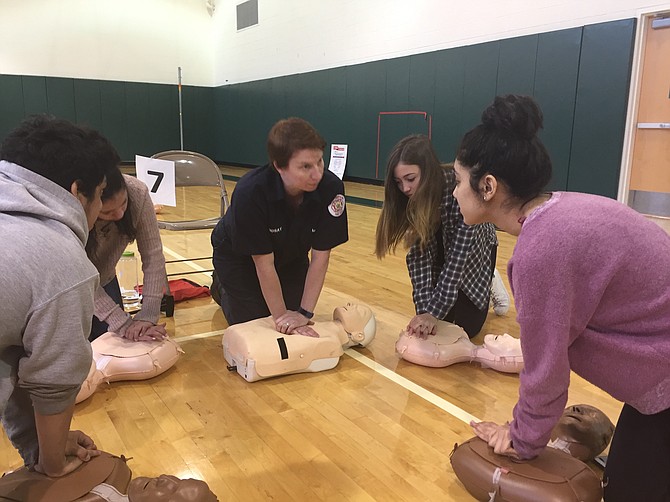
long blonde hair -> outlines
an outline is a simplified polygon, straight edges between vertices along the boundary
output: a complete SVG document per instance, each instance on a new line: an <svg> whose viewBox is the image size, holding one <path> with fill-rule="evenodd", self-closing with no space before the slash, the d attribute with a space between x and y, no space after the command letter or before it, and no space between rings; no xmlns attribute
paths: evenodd
<svg viewBox="0 0 670 502"><path fill-rule="evenodd" d="M424 249L438 228L440 221L440 205L445 184L443 169L428 137L423 135L412 135L404 138L397 143L389 155L384 191L384 201L376 232L375 254L380 259L389 253L393 253L402 239L407 247L417 243ZM410 199L398 188L394 175L394 170L399 163L418 166L421 172L419 184L415 193Z"/></svg>

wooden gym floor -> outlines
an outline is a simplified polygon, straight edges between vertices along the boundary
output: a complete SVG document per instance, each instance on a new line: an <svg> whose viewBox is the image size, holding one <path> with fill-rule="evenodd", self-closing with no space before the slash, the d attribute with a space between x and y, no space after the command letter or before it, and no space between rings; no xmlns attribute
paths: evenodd
<svg viewBox="0 0 670 502"><path fill-rule="evenodd" d="M402 253L379 261L373 255L374 235L383 188L347 182L347 196L366 205L348 202L350 241L332 251L330 266L316 312L315 320L331 320L333 308L350 301L367 303L378 319L376 339L366 348L348 349L336 368L325 372L290 375L249 383L236 373L227 371L222 349L222 331L228 326L218 306L209 298L178 303L174 317L165 319L170 335L179 342L185 353L173 368L150 381L103 383L92 397L76 406L73 427L91 435L100 449L128 457L134 475L152 476L164 473L205 480L221 501L312 501L325 500L362 501L471 500L450 468L449 455L455 444L472 437L469 419L508 421L518 393L518 377L463 363L440 369L422 367L400 360L393 351L398 334L413 314L411 288ZM210 231L162 232L166 259L194 258L211 255ZM568 404L588 403L601 409L616 423L621 404L573 373ZM519 335L513 305L508 314L499 318L491 311L481 334L472 341L482 343L484 333ZM506 266L514 247L515 237L499 232L498 269L507 285ZM187 194L190 214L203 215L216 206L215 199L203 194ZM0 443L0 464L4 470L20 466L20 458L3 433ZM167 273L201 271L212 266L208 261L190 262L169 266ZM234 189L234 179L246 171L240 168L223 168L229 195ZM185 276L199 283L209 285L212 278L206 272Z"/></svg>

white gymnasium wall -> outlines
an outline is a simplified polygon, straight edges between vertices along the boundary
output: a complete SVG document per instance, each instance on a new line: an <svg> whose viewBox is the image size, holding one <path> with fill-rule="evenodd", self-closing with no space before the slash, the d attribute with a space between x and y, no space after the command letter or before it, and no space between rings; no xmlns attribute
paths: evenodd
<svg viewBox="0 0 670 502"><path fill-rule="evenodd" d="M0 0L0 73L5 74L50 76L155 83L177 83L177 67L182 66L184 85L213 86L213 21L206 9L204 0Z"/></svg>
<svg viewBox="0 0 670 502"><path fill-rule="evenodd" d="M670 10L670 3L646 0L337 0L259 0L259 25L236 32L236 5L243 0L217 0L215 23L215 85L229 84L354 64L506 38L634 17L653 11Z"/></svg>
<svg viewBox="0 0 670 502"><path fill-rule="evenodd" d="M184 85L215 86L342 66L512 37L638 16L651 11L670 10L670 3L650 0L268 0L259 0L259 25L236 32L236 5L243 0L212 0L217 5L213 18L208 14L205 0L0 0L0 74L36 75L159 83L176 83L178 66L183 67Z"/></svg>

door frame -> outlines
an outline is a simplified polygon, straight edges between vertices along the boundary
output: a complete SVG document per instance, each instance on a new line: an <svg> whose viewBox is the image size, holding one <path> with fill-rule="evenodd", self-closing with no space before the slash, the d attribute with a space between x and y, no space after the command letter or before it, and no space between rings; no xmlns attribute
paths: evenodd
<svg viewBox="0 0 670 502"><path fill-rule="evenodd" d="M648 29L648 18L661 14L670 14L670 4L666 4L664 8L652 10L640 10L637 14L637 26L634 45L628 104L626 115L625 130L618 190L617 197L618 201L628 205L630 192L629 186L632 167L634 141L637 124L637 117L639 106L639 99L642 76L642 66L646 37Z"/></svg>

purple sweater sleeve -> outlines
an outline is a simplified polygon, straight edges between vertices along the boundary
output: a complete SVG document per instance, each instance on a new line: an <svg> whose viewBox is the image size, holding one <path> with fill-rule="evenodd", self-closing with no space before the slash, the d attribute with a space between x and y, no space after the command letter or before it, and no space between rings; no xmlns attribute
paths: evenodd
<svg viewBox="0 0 670 502"><path fill-rule="evenodd" d="M575 276L567 276L565 264L566 256L550 249L536 247L531 245L519 256L509 262L508 272L519 314L517 318L520 328L520 337L524 361L524 369L520 376L519 399L513 411L514 420L511 424L511 433L514 448L524 460L538 455L550 438L551 430L558 421L566 405L570 380L570 364L568 351L570 342L572 306L577 299L574 294L580 286L575 284Z"/></svg>
<svg viewBox="0 0 670 502"><path fill-rule="evenodd" d="M520 376L520 384L519 399L513 411L514 419L511 424L511 434L514 448L523 459L533 458L538 455L547 444L552 430L560 418L567 402L570 377L570 368L564 340L568 330L565 326L557 323L541 323L531 319L519 319L521 330L522 349L524 353L524 369ZM531 348L534 343L540 350ZM534 332L540 336L533 336Z"/></svg>

